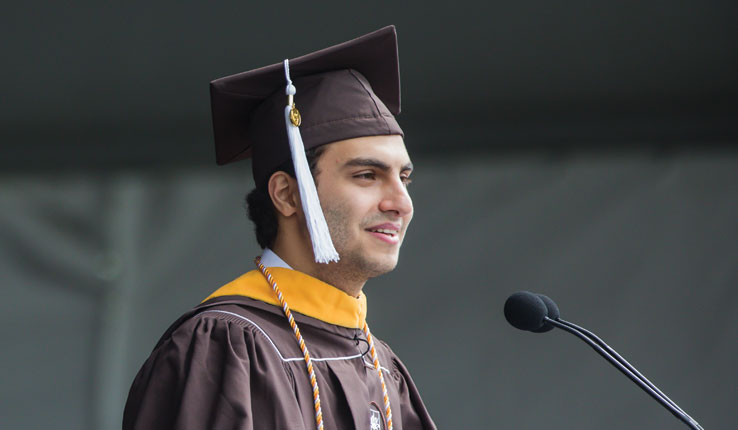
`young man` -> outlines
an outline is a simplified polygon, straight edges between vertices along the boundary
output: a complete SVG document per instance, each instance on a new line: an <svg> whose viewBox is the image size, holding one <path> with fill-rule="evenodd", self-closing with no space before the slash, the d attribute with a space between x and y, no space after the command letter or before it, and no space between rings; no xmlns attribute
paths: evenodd
<svg viewBox="0 0 738 430"><path fill-rule="evenodd" d="M399 69L394 26L290 61L213 81L211 91L218 163L222 164L251 156L256 189L248 196L249 214L256 226L257 238L264 251L255 269L215 291L198 307L181 317L163 336L133 382L124 414L124 429L418 429L435 427L406 368L386 344L372 337L366 322L366 298L361 290L368 279L395 269L403 237L414 212L407 188L413 168L403 142L403 134L393 115L399 113Z"/></svg>

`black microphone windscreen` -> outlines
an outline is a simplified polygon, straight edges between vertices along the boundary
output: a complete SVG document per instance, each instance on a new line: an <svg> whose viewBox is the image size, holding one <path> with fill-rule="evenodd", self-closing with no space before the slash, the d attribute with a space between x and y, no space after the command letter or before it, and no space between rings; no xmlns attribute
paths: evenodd
<svg viewBox="0 0 738 430"><path fill-rule="evenodd" d="M504 312L506 320L515 327L522 330L532 331L540 329L545 323L544 318L548 315L548 310L543 300L535 294L527 291L522 291L511 294L506 301L504 307Z"/></svg>
<svg viewBox="0 0 738 430"><path fill-rule="evenodd" d="M560 315L559 309L555 302L547 296L542 294L536 294L542 300L545 305L547 309L547 314L548 318L553 319L559 319ZM551 330L555 327L548 322L544 321L541 327L532 331L537 333L541 333L546 332Z"/></svg>

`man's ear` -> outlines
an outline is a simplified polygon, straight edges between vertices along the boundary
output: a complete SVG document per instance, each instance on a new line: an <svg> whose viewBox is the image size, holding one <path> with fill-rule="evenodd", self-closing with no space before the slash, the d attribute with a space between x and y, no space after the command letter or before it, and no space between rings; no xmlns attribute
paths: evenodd
<svg viewBox="0 0 738 430"><path fill-rule="evenodd" d="M284 171L276 171L270 178L268 184L268 192L275 208L280 215L287 217L291 216L297 212L297 208L299 204L298 190L296 179L292 177Z"/></svg>

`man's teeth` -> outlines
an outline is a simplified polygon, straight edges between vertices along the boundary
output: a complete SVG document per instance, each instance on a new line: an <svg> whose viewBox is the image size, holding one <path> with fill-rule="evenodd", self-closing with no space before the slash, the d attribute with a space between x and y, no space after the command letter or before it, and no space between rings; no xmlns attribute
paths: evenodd
<svg viewBox="0 0 738 430"><path fill-rule="evenodd" d="M382 229L373 229L370 231L386 234L393 235L397 233L397 231L396 230Z"/></svg>

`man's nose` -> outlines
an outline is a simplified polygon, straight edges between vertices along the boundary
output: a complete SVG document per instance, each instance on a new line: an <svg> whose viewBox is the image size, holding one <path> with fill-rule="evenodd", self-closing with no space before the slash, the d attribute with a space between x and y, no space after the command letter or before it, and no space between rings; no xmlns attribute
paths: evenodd
<svg viewBox="0 0 738 430"><path fill-rule="evenodd" d="M394 212L401 218L413 213L413 208L412 201L407 190L406 185L399 179L387 185L382 201L380 203L380 210L384 212Z"/></svg>

